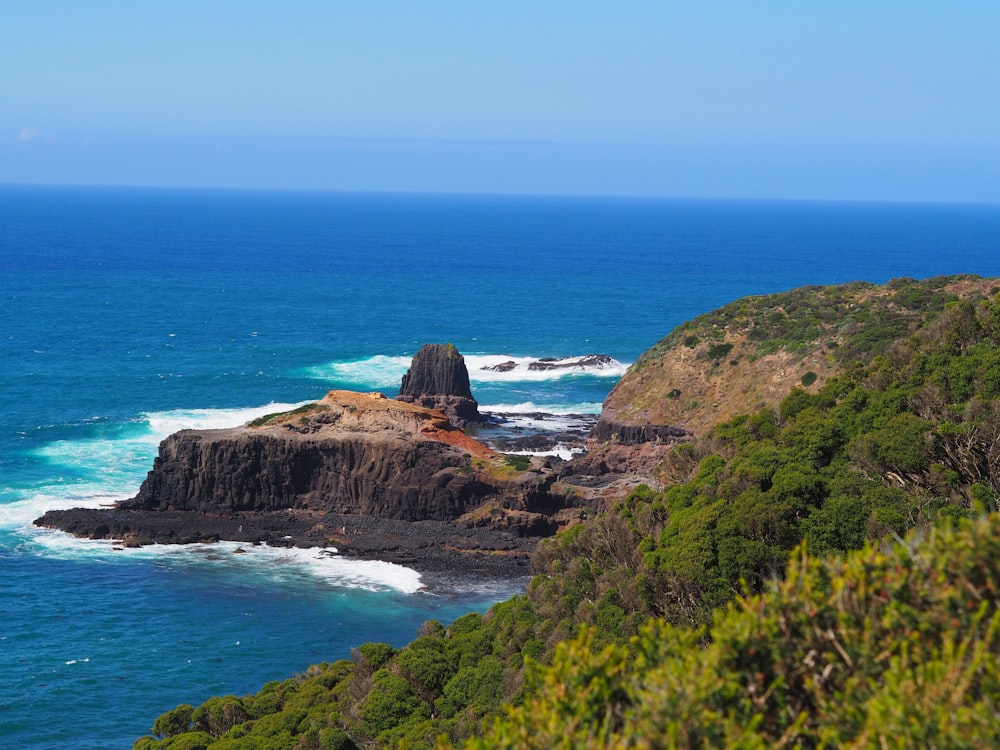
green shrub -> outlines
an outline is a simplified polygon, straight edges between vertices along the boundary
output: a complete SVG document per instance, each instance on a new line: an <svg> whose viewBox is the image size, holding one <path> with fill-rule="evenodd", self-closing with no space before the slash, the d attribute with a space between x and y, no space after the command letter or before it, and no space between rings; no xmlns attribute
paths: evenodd
<svg viewBox="0 0 1000 750"><path fill-rule="evenodd" d="M370 642L360 645L356 651L356 657L361 662L372 672L376 671L386 664L396 653L396 649L388 643L374 643Z"/></svg>
<svg viewBox="0 0 1000 750"><path fill-rule="evenodd" d="M365 734L374 738L403 724L430 718L430 714L427 705L422 702L408 680L397 674L383 670L375 674L374 689L369 692L359 709L359 714Z"/></svg>
<svg viewBox="0 0 1000 750"><path fill-rule="evenodd" d="M248 720L250 716L239 698L231 695L227 696L211 698L196 709L192 715L193 724L196 729L216 737L223 735L235 726Z"/></svg>
<svg viewBox="0 0 1000 750"><path fill-rule="evenodd" d="M767 593L739 601L716 614L707 644L700 632L651 621L628 644L594 648L595 628L584 628L577 638L559 646L551 665L534 672L535 693L525 704L513 708L483 736L467 743L469 748L510 748L647 747L996 747L1000 741L1000 724L994 719L1000 688L1000 518L991 515L952 531L947 525L936 528L924 542L912 539L885 549L868 548L842 559L822 560L798 551L792 555L786 578Z"/></svg>
<svg viewBox="0 0 1000 750"><path fill-rule="evenodd" d="M152 733L161 738L171 737L175 735L189 731L192 724L192 716L194 709L190 704L182 704L158 717L153 724Z"/></svg>
<svg viewBox="0 0 1000 750"><path fill-rule="evenodd" d="M505 464L513 468L517 471L525 471L529 469L531 465L531 458L526 455L520 455L506 454L504 457Z"/></svg>
<svg viewBox="0 0 1000 750"><path fill-rule="evenodd" d="M709 359L714 361L723 359L729 355L733 348L733 343L720 343L709 348L707 355Z"/></svg>

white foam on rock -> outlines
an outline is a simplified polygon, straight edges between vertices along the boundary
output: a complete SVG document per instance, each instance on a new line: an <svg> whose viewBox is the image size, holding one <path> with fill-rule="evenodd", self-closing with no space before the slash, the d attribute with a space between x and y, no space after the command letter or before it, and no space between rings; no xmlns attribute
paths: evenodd
<svg viewBox="0 0 1000 750"><path fill-rule="evenodd" d="M406 594L416 593L423 588L420 573L404 566L377 560L358 560L340 555L332 548L285 548L226 541L208 544L166 545L153 544L135 548L124 547L119 541L76 538L69 534L49 529L36 529L26 540L36 554L53 557L117 563L141 560L197 569L221 568L244 579L253 578L275 584L301 583L305 577L335 588L358 589L373 591L391 590Z"/></svg>
<svg viewBox="0 0 1000 750"><path fill-rule="evenodd" d="M551 369L530 369L531 364L540 362L542 358L504 355L474 354L464 356L471 383L510 382L542 382L583 375L612 378L620 378L627 370L629 365L613 359L609 362L592 365L585 364L585 360L592 355L582 355L557 359L548 364L557 363L564 366ZM347 361L337 361L302 369L301 373L318 380L347 384L366 389L394 389L399 387L402 378L412 363L412 357L378 355L372 357ZM511 362L515 363L513 367L503 372L488 369Z"/></svg>
<svg viewBox="0 0 1000 750"><path fill-rule="evenodd" d="M583 453L585 449L581 447L576 447L558 444L551 449L534 451L518 450L505 451L506 455L519 455L543 457L558 457L568 461L575 456Z"/></svg>
<svg viewBox="0 0 1000 750"><path fill-rule="evenodd" d="M130 498L134 493L111 494L100 490L98 486L88 487L77 486L70 488L51 487L46 491L35 494L25 499L0 504L0 528L29 530L33 528L32 521L50 510L64 510L72 508L87 508L94 509L110 505L118 501Z"/></svg>
<svg viewBox="0 0 1000 750"><path fill-rule="evenodd" d="M613 359L609 362L597 364L584 364L589 355L560 358L545 363L536 357L512 357L504 355L474 355L465 357L471 380L481 382L539 382L583 375L612 378L619 378L627 371L628 365ZM532 365L541 364L560 366L546 369L531 369ZM494 370L499 366L505 366L502 371Z"/></svg>
<svg viewBox="0 0 1000 750"><path fill-rule="evenodd" d="M480 411L493 414L514 415L524 415L543 414L558 417L570 417L574 415L599 415L603 407L600 402L586 402L568 405L550 404L538 404L534 402L522 402L514 404L501 404L480 405Z"/></svg>
<svg viewBox="0 0 1000 750"><path fill-rule="evenodd" d="M120 425L116 436L54 441L34 451L52 467L53 480L29 490L8 493L0 505L0 528L14 532L35 554L67 558L84 558L113 562L143 559L188 566L223 565L248 575L276 581L301 579L304 575L335 587L414 593L422 588L419 572L388 562L355 560L315 549L276 548L226 542L190 545L153 545L131 549L109 540L80 539L64 532L34 527L32 522L49 510L105 507L134 496L151 465L160 441L177 430L236 427L260 416L293 409L302 404L273 403L250 408L173 410L144 414L132 423Z"/></svg>

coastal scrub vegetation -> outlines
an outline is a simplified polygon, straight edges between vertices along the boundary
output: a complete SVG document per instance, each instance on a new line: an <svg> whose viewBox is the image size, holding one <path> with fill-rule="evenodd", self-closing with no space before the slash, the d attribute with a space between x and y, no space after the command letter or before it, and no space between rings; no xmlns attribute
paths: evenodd
<svg viewBox="0 0 1000 750"><path fill-rule="evenodd" d="M297 677L266 685L254 696L214 698L196 708L185 704L161 716L136 749L218 748L519 747L827 747L998 746L1000 737L1000 514L1000 303L994 295L960 300L942 291L945 284L901 282L870 290L874 299L893 298L893 310L883 316L845 298L849 288L799 290L764 317L765 335L808 338L785 324L792 313L799 324L862 326L842 345L860 353L813 393L798 387L776 405L731 417L702 438L674 448L663 473L677 480L657 490L641 485L621 501L539 545L534 561L537 574L524 594L446 625L430 621L406 648L365 643L347 660L313 666ZM741 311L738 303L717 313L721 324Z"/></svg>
<svg viewBox="0 0 1000 750"><path fill-rule="evenodd" d="M902 278L881 286L861 282L825 287L808 287L770 295L746 297L686 322L641 355L609 395L602 413L602 421L626 424L675 424L702 435L717 423L777 403L795 383L812 393L823 387L828 379L843 375L858 366L865 367L899 341L919 332L956 304L992 298L997 280L966 275L917 280ZM663 398L672 389L684 393L684 399Z"/></svg>

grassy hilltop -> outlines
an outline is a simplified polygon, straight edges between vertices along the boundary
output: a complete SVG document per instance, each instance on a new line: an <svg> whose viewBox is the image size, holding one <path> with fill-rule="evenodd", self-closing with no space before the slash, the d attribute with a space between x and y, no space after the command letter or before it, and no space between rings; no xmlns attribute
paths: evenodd
<svg viewBox="0 0 1000 750"><path fill-rule="evenodd" d="M316 666L251 696L214 698L199 707L180 706L155 720L152 736L138 739L135 748L333 748L470 746L477 747L985 747L1000 744L1000 515L1000 279L952 278L803 289L736 302L678 328L643 356L609 397L606 411L622 423L685 421L696 437L670 450L657 472L662 488L637 487L620 503L545 542L535 554L536 576L525 594L445 626L431 620L403 650L384 644L360 644L351 659Z"/></svg>
<svg viewBox="0 0 1000 750"><path fill-rule="evenodd" d="M830 378L885 351L894 342L927 325L950 303L989 296L1000 286L1000 280L958 275L925 280L896 279L883 286L860 282L824 287L806 287L776 294L743 298L682 324L640 357L607 399L603 416L628 424L669 424L689 427L699 436L720 421L777 403L796 386L815 393Z"/></svg>

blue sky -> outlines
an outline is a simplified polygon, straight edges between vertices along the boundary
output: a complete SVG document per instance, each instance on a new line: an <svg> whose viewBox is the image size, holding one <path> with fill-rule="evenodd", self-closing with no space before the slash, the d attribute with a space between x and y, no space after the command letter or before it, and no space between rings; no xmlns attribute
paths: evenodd
<svg viewBox="0 0 1000 750"><path fill-rule="evenodd" d="M994 0L827 2L506 2L502 3L303 0L296 2L34 0L6 3L0 13L0 183L137 185L813 199L1000 201L1000 4Z"/></svg>

